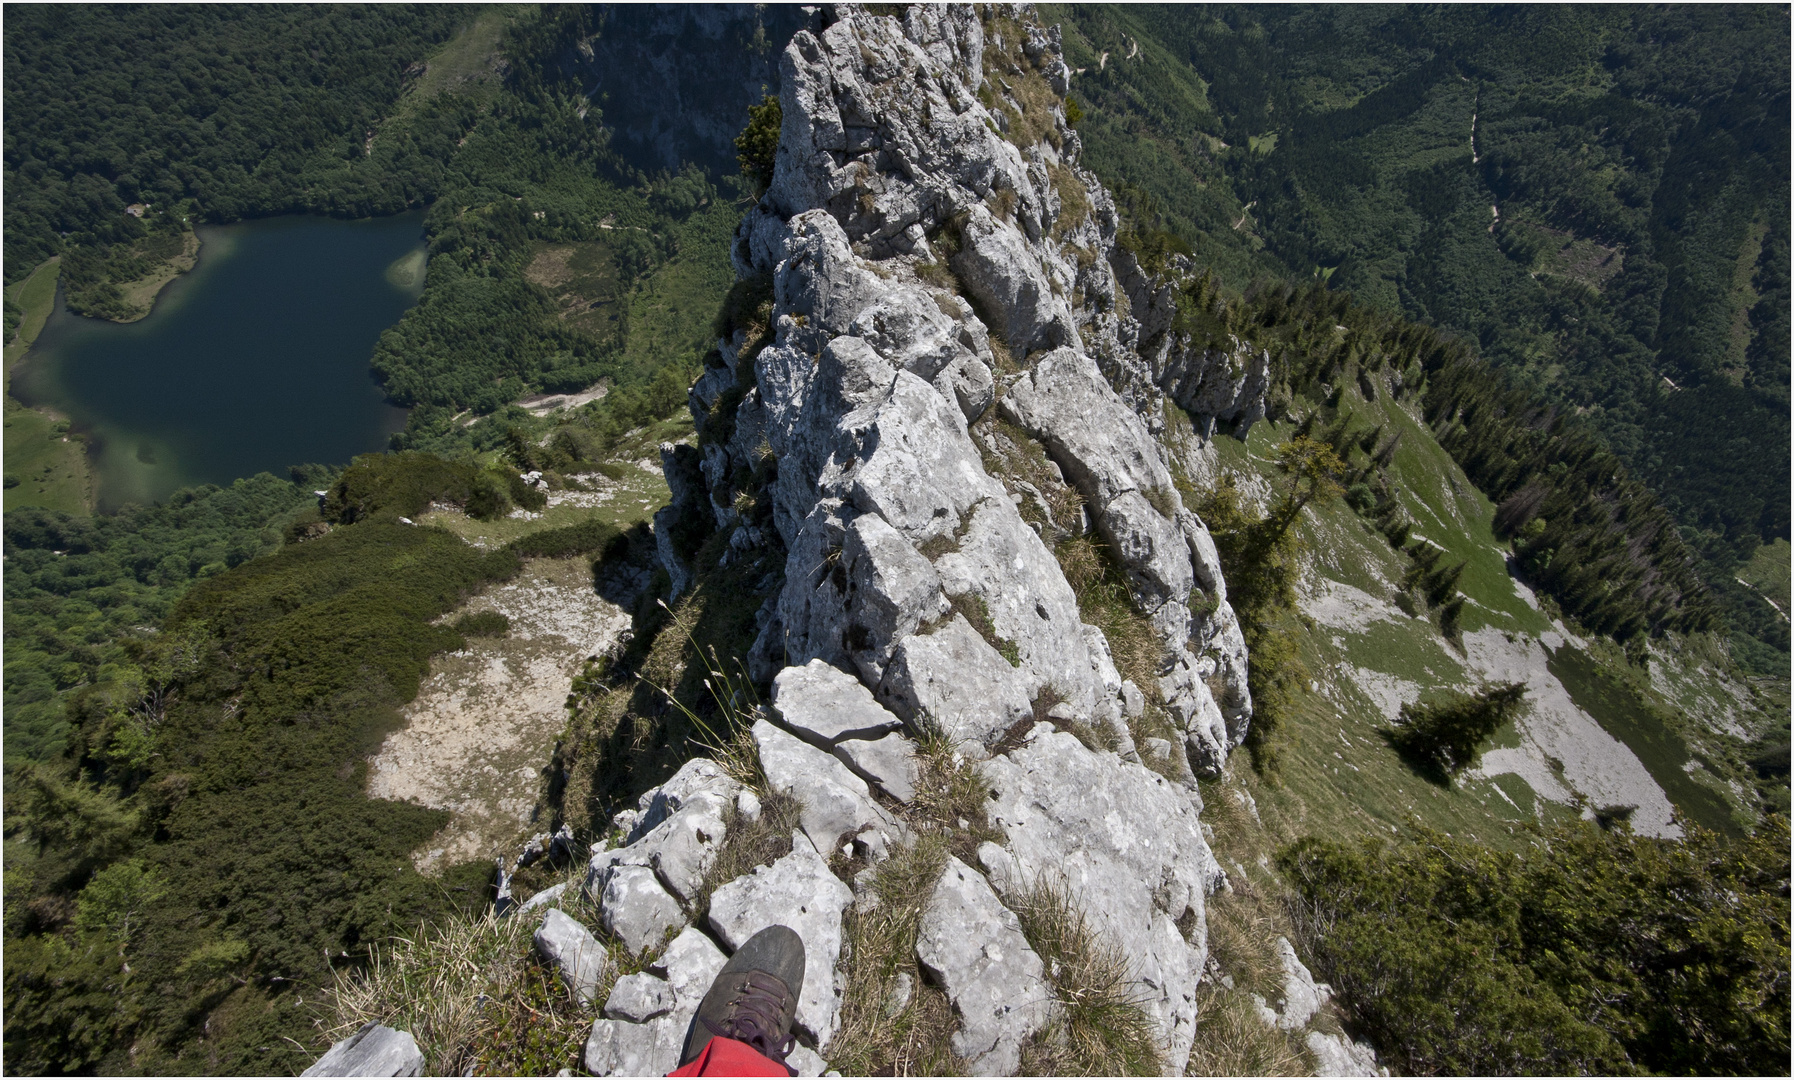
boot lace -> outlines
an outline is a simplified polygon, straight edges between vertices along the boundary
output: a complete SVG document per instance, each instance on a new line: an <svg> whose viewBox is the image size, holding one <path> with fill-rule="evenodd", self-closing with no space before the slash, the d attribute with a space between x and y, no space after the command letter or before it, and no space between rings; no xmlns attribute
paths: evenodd
<svg viewBox="0 0 1794 1080"><path fill-rule="evenodd" d="M720 1024L704 1019L705 1026L713 1035L734 1039L749 1045L765 1056L785 1065L787 1056L795 1046L795 1036L780 1031L785 1002L789 992L779 980L760 972L750 971L745 974L728 1004L729 1010Z"/></svg>

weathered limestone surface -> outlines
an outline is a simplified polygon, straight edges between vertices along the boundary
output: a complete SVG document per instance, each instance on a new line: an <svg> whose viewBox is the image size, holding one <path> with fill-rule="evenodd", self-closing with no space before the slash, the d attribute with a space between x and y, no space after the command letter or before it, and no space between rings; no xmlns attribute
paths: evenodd
<svg viewBox="0 0 1794 1080"><path fill-rule="evenodd" d="M557 908L550 908L533 937L535 946L549 964L559 970L567 986L582 1003L590 1004L597 986L609 972L611 966L608 952L590 933L586 927Z"/></svg>
<svg viewBox="0 0 1794 1080"><path fill-rule="evenodd" d="M755 723L752 732L770 787L792 794L802 805L801 826L817 850L833 851L843 835L857 835L870 829L894 838L901 832L895 818L875 802L866 783L836 757L801 740L766 719Z"/></svg>
<svg viewBox="0 0 1794 1080"><path fill-rule="evenodd" d="M1203 837L1196 809L1177 785L1135 763L1085 749L1074 737L1037 724L1021 747L984 764L993 795L986 814L1008 836L1007 850L980 851L999 890L1006 893L1042 882L1064 888L1098 930L1130 959L1145 1002L1157 1023L1170 1062L1186 1060L1196 1030L1195 991L1207 956L1205 896L1218 885L1222 875Z"/></svg>
<svg viewBox="0 0 1794 1080"><path fill-rule="evenodd" d="M354 1034L336 1043L315 1063L303 1072L301 1076L338 1077L408 1077L421 1075L424 1065L423 1055L411 1034L370 1022Z"/></svg>
<svg viewBox="0 0 1794 1080"><path fill-rule="evenodd" d="M953 1053L968 1060L973 1075L1011 1076L1019 1067L1021 1044L1049 1021L1051 995L1044 979L1044 964L1023 936L1017 916L1004 907L982 875L951 856L921 916L916 945L917 958L925 970L943 986L961 1023L952 1040Z"/></svg>
<svg viewBox="0 0 1794 1080"><path fill-rule="evenodd" d="M835 1031L843 984L835 968L842 946L842 915L853 899L852 892L829 872L827 864L802 834L793 834L793 852L776 862L720 887L711 898L709 926L731 951L768 925L781 924L793 929L805 943L806 975L797 1006L796 1026L807 1040L823 1049Z"/></svg>

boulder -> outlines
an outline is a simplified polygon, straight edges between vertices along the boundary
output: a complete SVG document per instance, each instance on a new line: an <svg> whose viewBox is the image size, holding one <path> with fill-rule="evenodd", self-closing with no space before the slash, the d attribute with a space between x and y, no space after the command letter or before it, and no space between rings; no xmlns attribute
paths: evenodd
<svg viewBox="0 0 1794 1080"><path fill-rule="evenodd" d="M591 1004L596 987L610 971L611 963L608 952L590 933L585 926L558 908L550 908L533 937L536 948L550 965L559 971L563 982L582 1004Z"/></svg>
<svg viewBox="0 0 1794 1080"><path fill-rule="evenodd" d="M727 775L720 765L706 758L696 758L687 762L666 782L644 793L638 800L637 814L625 843L634 843L693 800L703 800L717 807L743 789L742 785Z"/></svg>
<svg viewBox="0 0 1794 1080"><path fill-rule="evenodd" d="M825 1048L836 1027L842 987L836 968L842 945L842 915L854 896L849 888L833 876L822 857L802 834L793 834L793 852L768 867L762 867L717 889L710 901L709 926L731 952L764 927L781 923L796 932L805 944L806 972L796 1012L796 1028L818 1049Z"/></svg>
<svg viewBox="0 0 1794 1080"><path fill-rule="evenodd" d="M821 748L830 750L843 739L876 740L902 727L902 721L876 702L869 690L856 678L817 659L801 667L787 667L774 679L771 696L778 723L793 734ZM890 536L926 568L928 564L891 530Z"/></svg>
<svg viewBox="0 0 1794 1080"><path fill-rule="evenodd" d="M598 898L603 925L636 955L661 943L669 933L685 926L687 919L678 901L664 889L651 868L633 865L618 865L607 868Z"/></svg>
<svg viewBox="0 0 1794 1080"><path fill-rule="evenodd" d="M1044 979L1044 964L1023 936L1017 917L1002 905L983 876L951 856L921 914L916 943L916 957L931 978L944 988L960 1021L951 1043L954 1054L966 1060L970 1075L1007 1076L1018 1071L1022 1044L1049 1022L1051 993Z"/></svg>
<svg viewBox="0 0 1794 1080"><path fill-rule="evenodd" d="M642 1023L663 1015L671 1011L675 1003L674 993L667 981L644 972L619 978L603 1008L603 1015L611 1019Z"/></svg>
<svg viewBox="0 0 1794 1080"><path fill-rule="evenodd" d="M1221 880L1219 868L1202 834L1197 812L1181 786L1112 753L1089 751L1073 737L1041 722L1032 729L1021 746L981 766L993 796L986 806L988 820L1008 837L1010 889L1046 879L1062 886L1098 933L1131 960L1131 973L1169 1061L1185 1061L1194 1037L1198 977L1207 956L1205 894ZM1180 924L1192 927L1189 939L1178 930Z"/></svg>
<svg viewBox="0 0 1794 1080"><path fill-rule="evenodd" d="M895 835L899 832L898 822L872 799L867 783L834 756L799 739L768 721L760 720L751 729L768 782L774 790L788 792L802 804L800 825L818 850L834 850L842 835L856 835L869 828Z"/></svg>
<svg viewBox="0 0 1794 1080"><path fill-rule="evenodd" d="M316 1062L300 1075L322 1077L410 1077L423 1075L424 1057L415 1040L409 1033L370 1022L350 1036L337 1042Z"/></svg>
<svg viewBox="0 0 1794 1080"><path fill-rule="evenodd" d="M977 507L955 550L942 554L935 562L947 594L975 596L984 604L996 636L1013 644L1022 693L1030 702L1048 686L1081 716L1088 717L1100 709L1106 692L1074 594L1051 551L1022 518L1008 498L988 500Z"/></svg>

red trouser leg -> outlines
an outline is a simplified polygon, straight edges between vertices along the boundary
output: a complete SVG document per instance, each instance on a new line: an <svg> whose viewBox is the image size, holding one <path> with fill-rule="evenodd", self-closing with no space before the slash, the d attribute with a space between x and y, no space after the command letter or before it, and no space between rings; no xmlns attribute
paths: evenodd
<svg viewBox="0 0 1794 1080"><path fill-rule="evenodd" d="M666 1075L673 1077L710 1077L714 1076L757 1077L788 1077L792 1074L787 1068L761 1054L745 1043L719 1036L711 1038L697 1058Z"/></svg>

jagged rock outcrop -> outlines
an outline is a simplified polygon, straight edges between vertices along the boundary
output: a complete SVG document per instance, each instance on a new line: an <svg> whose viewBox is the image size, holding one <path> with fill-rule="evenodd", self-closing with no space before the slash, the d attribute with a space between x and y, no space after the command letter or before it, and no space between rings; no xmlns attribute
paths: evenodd
<svg viewBox="0 0 1794 1080"><path fill-rule="evenodd" d="M1021 9L994 9L912 6L898 19L840 4L793 38L780 57L783 128L771 187L742 221L732 252L738 275L771 291L769 341L735 329L691 392L701 446L662 451L676 500L663 522L711 520L730 537L721 559L782 548L784 577L761 611L749 672L772 686L773 707L751 732L770 785L805 804L790 857L717 888L708 925L728 947L769 920L789 921L802 893L820 912L799 1027L825 1053L842 984L834 967L847 888L827 870L834 851L876 861L909 838L902 806L915 795L914 740L941 735L991 784L990 819L1007 838L979 851L984 872L953 861L928 906L918 958L956 1003L960 1052L981 1072L1013 1072L1022 1042L1045 1022L1048 996L1034 956L1005 902L1045 884L1063 887L1102 936L1127 957L1169 1065L1180 1072L1194 1037L1196 987L1208 955L1204 897L1224 880L1203 838L1192 769L1213 775L1244 736L1251 714L1244 645L1206 526L1180 502L1169 455L1157 439L1166 396L1212 423L1248 424L1263 412L1263 366L1253 355L1196 353L1177 329L1174 282L1147 275L1117 240L1119 220L1109 194L1078 164L1079 138L1062 117L1068 78L1056 36ZM1054 548L1089 532L1115 557L1159 651L1155 668L1124 680L1104 631L1086 621ZM656 820L645 800L623 850L595 855L590 888L638 866L674 901L686 899L648 839L737 795L688 783ZM1018 941L979 962L958 926L974 924ZM1029 481L1001 464L1019 441L1038 445L1046 471ZM1142 765L1131 726L1150 720L1177 736L1142 741L1161 771ZM708 568L684 566L661 539L675 584ZM1043 484L1084 510L1049 506Z"/></svg>
<svg viewBox="0 0 1794 1080"><path fill-rule="evenodd" d="M1012 1075L1018 1069L1022 1043L1047 1024L1051 1011L1043 961L1030 946L1015 915L1004 907L982 875L951 856L920 919L916 953L923 969L945 989L961 1021L952 1043L954 1053L967 1061L971 1075Z"/></svg>
<svg viewBox="0 0 1794 1080"><path fill-rule="evenodd" d="M1077 166L1078 137L1054 111L1039 142L1022 148L1002 137L1010 76L985 81L985 27L968 9L913 8L901 22L844 8L822 33L798 32L781 59L783 130L772 187L741 224L733 254L739 274L771 281L775 338L744 367L739 340L724 341L700 400L713 404L731 379L744 390L730 441L704 449L711 509L731 507L734 481L759 463L763 441L777 463L771 520L787 553L786 580L756 648L762 673L816 659L859 675L882 703L907 721L923 715L969 746L993 742L1048 691L1091 726L1125 729L1125 709L1049 546L1018 512L1003 477L989 475L969 424L995 407L1039 441L1088 506L1096 530L1124 564L1137 601L1159 631L1165 659L1151 689L1199 772L1217 771L1250 722L1244 647L1205 526L1179 503L1165 452L1154 440L1170 325L1143 324L1128 314L1130 288L1146 299L1171 286L1146 279L1115 237L1119 219L1103 187ZM1190 400L1237 421L1251 377L1191 374L1197 361L1178 353L1176 385L1211 386ZM955 597L986 606L997 645L944 616ZM1050 31L1026 30L1038 78L1062 77ZM1024 370L1002 375L992 342ZM1220 382L1240 391L1221 405ZM940 684L944 664L958 677Z"/></svg>
<svg viewBox="0 0 1794 1080"><path fill-rule="evenodd" d="M370 1021L351 1036L337 1042L316 1062L300 1075L323 1077L407 1077L423 1075L424 1057L414 1038L407 1032L396 1030Z"/></svg>

